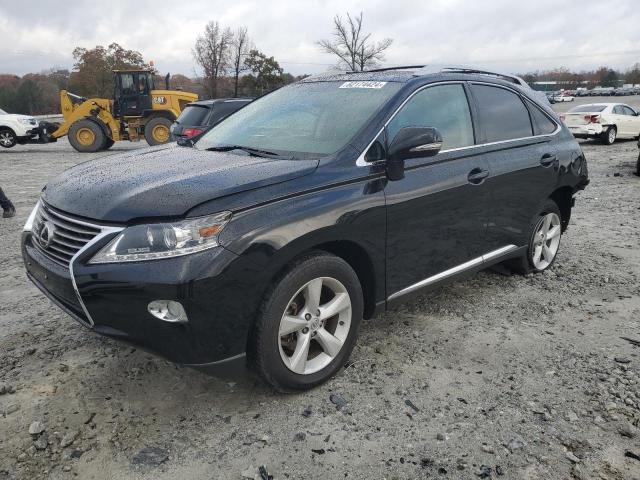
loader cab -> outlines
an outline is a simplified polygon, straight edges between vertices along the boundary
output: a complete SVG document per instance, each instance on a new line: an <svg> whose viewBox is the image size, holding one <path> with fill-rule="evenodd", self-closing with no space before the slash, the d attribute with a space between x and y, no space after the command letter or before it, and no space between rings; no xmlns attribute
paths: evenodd
<svg viewBox="0 0 640 480"><path fill-rule="evenodd" d="M138 117L142 116L143 112L152 108L151 92L154 88L153 74L149 71L139 70L117 70L115 73L114 112L116 117L127 117L129 116Z"/></svg>

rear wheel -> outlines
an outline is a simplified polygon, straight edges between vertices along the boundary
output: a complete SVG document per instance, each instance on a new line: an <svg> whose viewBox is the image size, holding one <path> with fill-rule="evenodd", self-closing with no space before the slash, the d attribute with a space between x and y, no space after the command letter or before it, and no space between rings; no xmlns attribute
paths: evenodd
<svg viewBox="0 0 640 480"><path fill-rule="evenodd" d="M607 145L611 145L615 142L617 135L617 128L614 126L610 126L606 131L602 133L601 139L604 144Z"/></svg>
<svg viewBox="0 0 640 480"><path fill-rule="evenodd" d="M145 125L144 132L145 138L148 144L152 146L163 144L169 142L170 138L170 129L172 121L163 117L157 117L152 119Z"/></svg>
<svg viewBox="0 0 640 480"><path fill-rule="evenodd" d="M533 220L531 224L529 245L526 254L520 258L512 260L509 265L515 272L523 274L528 273L539 273L549 268L554 262L560 247L560 241L562 232L561 213L556 203L552 200L548 199L545 203L541 211Z"/></svg>
<svg viewBox="0 0 640 480"><path fill-rule="evenodd" d="M636 175L639 176L640 176L640 154L639 154L636 166Z"/></svg>
<svg viewBox="0 0 640 480"><path fill-rule="evenodd" d="M0 146L6 148L10 148L16 145L17 141L16 134L10 129L6 128L4 129L0 129Z"/></svg>
<svg viewBox="0 0 640 480"><path fill-rule="evenodd" d="M357 276L351 267L343 260L327 253L317 252L304 257L294 263L266 295L249 343L248 353L250 363L263 379L279 391L292 391L308 389L325 381L335 374L347 360L354 346L363 312L362 290Z"/></svg>
<svg viewBox="0 0 640 480"><path fill-rule="evenodd" d="M80 152L97 152L103 149L106 141L108 137L105 134L101 127L93 121L85 119L74 122L70 127L68 135L69 141L74 148L75 149Z"/></svg>

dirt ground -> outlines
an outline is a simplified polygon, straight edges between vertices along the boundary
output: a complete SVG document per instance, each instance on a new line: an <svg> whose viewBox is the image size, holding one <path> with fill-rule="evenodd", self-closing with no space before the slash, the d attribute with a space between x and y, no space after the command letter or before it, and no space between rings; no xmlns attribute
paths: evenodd
<svg viewBox="0 0 640 480"><path fill-rule="evenodd" d="M261 465L276 479L421 479L426 478L585 479L640 479L640 178L632 175L638 151L634 141L621 141L610 147L589 141L581 143L588 159L592 184L578 196L568 233L563 237L559 258L550 272L526 277L484 272L424 296L412 303L365 323L348 367L329 383L303 394L280 396L250 377L214 378L170 363L85 330L58 309L27 281L18 248L22 226L48 178L93 155L75 153L65 140L54 145L18 147L0 152L0 184L17 205L17 218L0 220L0 479L231 479L258 478ZM125 144L115 146L113 152L137 147Z"/></svg>

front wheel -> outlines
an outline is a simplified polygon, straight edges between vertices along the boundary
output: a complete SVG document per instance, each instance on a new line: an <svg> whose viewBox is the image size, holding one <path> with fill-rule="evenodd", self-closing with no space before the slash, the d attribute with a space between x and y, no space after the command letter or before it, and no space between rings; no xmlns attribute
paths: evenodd
<svg viewBox="0 0 640 480"><path fill-rule="evenodd" d="M249 362L265 381L279 391L296 391L308 389L326 381L336 373L347 360L354 346L363 312L363 297L360 283L354 270L342 259L324 252L315 252L304 257L294 263L267 294L259 313L249 344L248 353Z"/></svg>
<svg viewBox="0 0 640 480"><path fill-rule="evenodd" d="M6 148L10 148L16 145L17 141L16 135L12 130L8 129L0 130L0 146Z"/></svg>
<svg viewBox="0 0 640 480"><path fill-rule="evenodd" d="M617 130L615 126L610 126L606 131L602 133L602 137L601 138L602 142L606 145L611 145L615 142L617 135Z"/></svg>
<svg viewBox="0 0 640 480"><path fill-rule="evenodd" d="M534 219L531 224L530 237L527 252L523 257L513 260L510 264L513 270L520 274L531 273L539 273L549 268L554 262L559 250L562 231L561 213L557 205L554 201L549 199L545 203L540 213Z"/></svg>

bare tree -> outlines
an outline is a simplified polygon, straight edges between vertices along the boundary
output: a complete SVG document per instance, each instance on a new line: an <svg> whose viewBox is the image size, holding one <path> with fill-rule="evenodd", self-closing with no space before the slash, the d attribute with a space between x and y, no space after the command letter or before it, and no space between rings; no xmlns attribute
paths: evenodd
<svg viewBox="0 0 640 480"><path fill-rule="evenodd" d="M245 63L245 61L248 56L251 49L251 42L246 27L240 27L234 32L231 47L231 66L234 79L234 97L238 97L238 92L239 78L242 72L249 70L249 68Z"/></svg>
<svg viewBox="0 0 640 480"><path fill-rule="evenodd" d="M377 65L377 62L385 60L383 54L385 50L389 48L393 42L389 37L379 42L372 42L370 33L365 34L362 30L363 16L362 11L357 17L353 18L347 12L347 22L344 22L342 18L338 15L334 16L334 26L333 39L327 40L321 40L317 43L324 52L337 56L341 62L353 71L363 71L365 68Z"/></svg>
<svg viewBox="0 0 640 480"><path fill-rule="evenodd" d="M208 91L212 98L217 97L218 87L218 81L228 67L229 57L229 51L233 35L229 28L223 29L218 23L212 21L206 25L204 34L197 37L196 43L193 52L194 58L203 70Z"/></svg>

